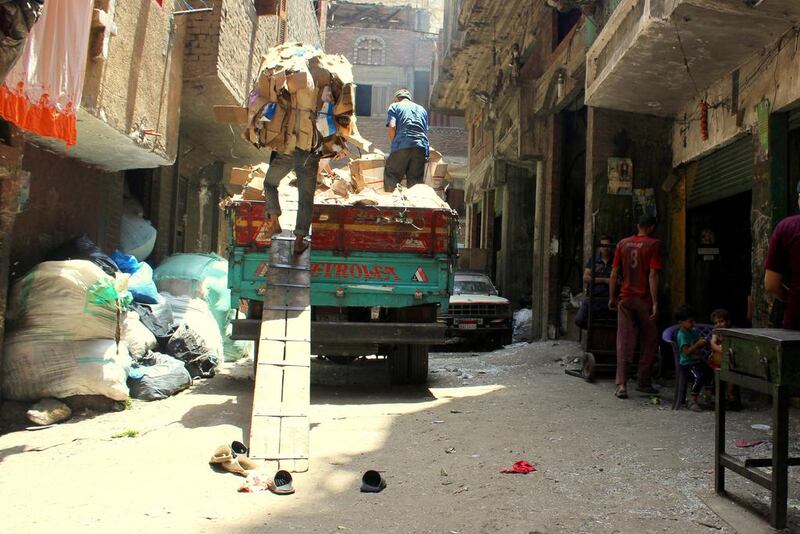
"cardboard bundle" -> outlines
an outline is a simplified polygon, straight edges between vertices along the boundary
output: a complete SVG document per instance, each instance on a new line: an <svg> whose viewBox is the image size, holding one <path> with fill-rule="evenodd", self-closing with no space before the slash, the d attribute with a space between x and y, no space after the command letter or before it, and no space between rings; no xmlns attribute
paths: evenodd
<svg viewBox="0 0 800 534"><path fill-rule="evenodd" d="M272 48L262 59L255 84L247 103L247 129L244 136L258 148L267 148L288 154L296 148L312 151L321 148L325 155L340 152L348 142L367 152L371 145L359 135L356 125L354 104L355 100L355 85L353 81L352 67L345 57L338 55L328 55L318 48L298 43L290 43Z"/></svg>

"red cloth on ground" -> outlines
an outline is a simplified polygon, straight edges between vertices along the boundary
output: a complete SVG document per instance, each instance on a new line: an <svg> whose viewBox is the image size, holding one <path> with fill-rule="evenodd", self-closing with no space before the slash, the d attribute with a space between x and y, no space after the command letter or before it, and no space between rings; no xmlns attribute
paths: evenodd
<svg viewBox="0 0 800 534"><path fill-rule="evenodd" d="M501 470L500 473L525 474L532 472L537 471L536 467L525 461L516 461L511 468Z"/></svg>

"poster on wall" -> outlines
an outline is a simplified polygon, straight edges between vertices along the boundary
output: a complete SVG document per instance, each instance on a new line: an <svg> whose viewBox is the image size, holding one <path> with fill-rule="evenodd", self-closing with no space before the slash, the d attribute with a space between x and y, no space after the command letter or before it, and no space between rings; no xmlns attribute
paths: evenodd
<svg viewBox="0 0 800 534"><path fill-rule="evenodd" d="M608 163L608 193L616 195L632 195L633 175L633 161L629 158L609 158Z"/></svg>
<svg viewBox="0 0 800 534"><path fill-rule="evenodd" d="M655 193L654 188L648 188L638 189L633 189L633 199L634 219L637 220L643 215L647 215L657 217L657 211Z"/></svg>

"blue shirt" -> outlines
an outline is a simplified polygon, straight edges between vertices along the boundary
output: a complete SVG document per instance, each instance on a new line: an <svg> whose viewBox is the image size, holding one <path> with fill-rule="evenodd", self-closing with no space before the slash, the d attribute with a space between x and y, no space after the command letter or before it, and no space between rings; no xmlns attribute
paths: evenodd
<svg viewBox="0 0 800 534"><path fill-rule="evenodd" d="M396 127L396 134L391 147L392 152L399 150L413 148L423 148L429 156L430 145L427 137L428 127L428 113L423 107L407 99L394 103L388 108L387 127L392 126Z"/></svg>

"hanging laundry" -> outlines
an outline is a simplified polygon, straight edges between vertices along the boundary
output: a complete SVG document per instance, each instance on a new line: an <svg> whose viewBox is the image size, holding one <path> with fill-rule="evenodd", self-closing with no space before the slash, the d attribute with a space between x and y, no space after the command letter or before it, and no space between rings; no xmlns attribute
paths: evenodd
<svg viewBox="0 0 800 534"><path fill-rule="evenodd" d="M20 59L7 75L0 89L0 116L25 130L44 136L63 140L69 148L77 143L77 110L81 102L94 0L48 0L38 21L33 27Z"/></svg>

